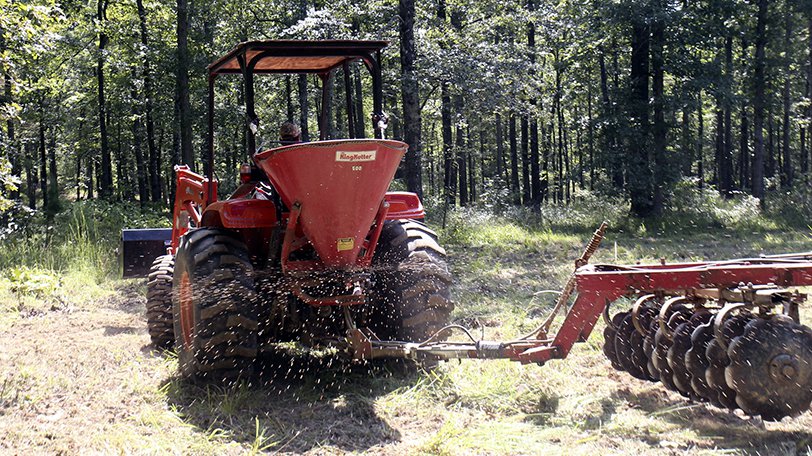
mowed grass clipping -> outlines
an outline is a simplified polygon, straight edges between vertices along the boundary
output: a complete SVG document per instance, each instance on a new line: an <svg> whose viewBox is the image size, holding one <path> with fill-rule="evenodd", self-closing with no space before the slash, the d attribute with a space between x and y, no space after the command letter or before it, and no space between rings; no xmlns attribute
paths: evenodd
<svg viewBox="0 0 812 456"><path fill-rule="evenodd" d="M611 368L602 353L602 322L586 343L578 344L568 358L539 366L500 361L467 360L444 363L431 372L313 363L293 363L284 372L232 389L188 384L178 379L174 355L152 352L144 323L144 282L115 280L114 241L102 229L95 234L85 224L86 240L100 250L84 257L81 248L65 247L50 254L22 244L1 252L0 289L0 347L0 452L23 453L188 454L530 454L808 454L812 439L810 414L778 423L767 423L685 400L656 383L641 382ZM560 290L601 218L598 213L580 223L556 220L554 211L510 217L463 211L450 214L446 228L439 230L455 276L453 321L470 328L476 338L507 339L536 328L556 300L553 290ZM809 249L809 230L772 226L717 226L691 232L610 219L613 224L592 262L631 263L742 257ZM27 248L32 256L14 263ZM806 308L801 318L812 318Z"/></svg>

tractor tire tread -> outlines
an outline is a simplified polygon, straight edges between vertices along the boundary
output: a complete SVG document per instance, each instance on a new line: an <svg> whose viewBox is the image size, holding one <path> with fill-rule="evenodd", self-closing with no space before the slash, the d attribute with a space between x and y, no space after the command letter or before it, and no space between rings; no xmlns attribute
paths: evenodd
<svg viewBox="0 0 812 456"><path fill-rule="evenodd" d="M174 266L174 255L163 255L156 258L153 263L148 276L146 310L147 326L152 344L156 349L170 349L174 342L172 315L172 286Z"/></svg>
<svg viewBox="0 0 812 456"><path fill-rule="evenodd" d="M247 248L235 235L225 230L204 228L190 232L178 253L184 255L188 272L193 284L194 305L199 319L193 331L193 347L185 350L182 346L182 335L178 334L179 322L175 330L177 343L184 356L180 356L182 374L189 379L225 383L253 375L254 360L257 355L257 337L258 321L255 292L252 274L253 269L248 259Z"/></svg>
<svg viewBox="0 0 812 456"><path fill-rule="evenodd" d="M411 220L387 221L382 233L374 263L382 276L376 281L382 284L381 291L382 295L378 300L378 308L373 316L374 323L372 329L385 338L405 341L422 342L446 325L454 308L449 289L452 279L445 258L445 250L437 243L436 234L421 223Z"/></svg>

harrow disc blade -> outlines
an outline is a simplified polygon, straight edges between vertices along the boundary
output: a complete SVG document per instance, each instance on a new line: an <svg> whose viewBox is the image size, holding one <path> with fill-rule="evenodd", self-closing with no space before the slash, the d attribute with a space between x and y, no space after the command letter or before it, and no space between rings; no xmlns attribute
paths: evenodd
<svg viewBox="0 0 812 456"><path fill-rule="evenodd" d="M733 339L728 349L730 363L725 371L727 383L736 391L736 403L747 413L753 415L761 415L762 419L771 421L800 414L808 410L812 397L812 329L781 318L764 319L758 318L748 323L741 335Z"/></svg>
<svg viewBox="0 0 812 456"><path fill-rule="evenodd" d="M706 354L709 364L706 370L705 375L706 382L711 390L715 393L718 404L725 408L733 410L738 408L735 399L735 391L728 386L725 379L725 369L729 362L726 350L724 350L715 338L710 341L706 350Z"/></svg>
<svg viewBox="0 0 812 456"><path fill-rule="evenodd" d="M749 315L737 315L725 320L721 331L724 347L715 336L709 343L705 353L709 363L705 374L705 378L709 387L716 391L718 402L724 407L733 410L739 407L736 402L736 392L727 383L725 377L725 369L730 362L725 347L733 337L740 335L743 332L745 325L753 318Z"/></svg>
<svg viewBox="0 0 812 456"><path fill-rule="evenodd" d="M652 360L652 364L658 371L660 380L665 387L673 391L679 391L673 380L673 371L668 361L668 353L674 341L667 335L681 324L687 321L692 311L686 307L682 307L677 311L671 314L666 324L669 329L659 327L655 336L655 348Z"/></svg>
<svg viewBox="0 0 812 456"><path fill-rule="evenodd" d="M642 335L645 336L649 331L650 326L652 321L657 319L659 312L659 307L643 307L638 309L637 310L637 321L635 325L636 330ZM633 315L633 323L635 323L634 320L634 312Z"/></svg>
<svg viewBox="0 0 812 456"><path fill-rule="evenodd" d="M603 353L610 362L613 368L617 370L624 370L622 365L618 361L617 355L615 349L615 335L620 324L628 313L629 312L621 312L612 316L612 325L607 325L603 332L604 338Z"/></svg>
<svg viewBox="0 0 812 456"><path fill-rule="evenodd" d="M713 322L709 321L698 326L693 332L691 336L691 348L685 353L685 365L691 376L691 380L690 385L695 394L717 406L722 408L722 404L719 401L717 391L709 386L706 379L706 372L709 365L709 361L706 355L706 351L709 344L714 338L713 327Z"/></svg>
<svg viewBox="0 0 812 456"><path fill-rule="evenodd" d="M643 342L643 350L647 359L647 370L651 378L659 380L660 375L658 370L654 365L653 358L655 351L655 339L659 323L654 318L649 325L648 331Z"/></svg>
<svg viewBox="0 0 812 456"><path fill-rule="evenodd" d="M622 365L624 370L634 377L643 380L652 380L648 374L647 363L647 359L643 350L643 336L638 333L635 328L632 321L632 316L629 312L623 319L619 326L615 335L615 351L618 362Z"/></svg>
<svg viewBox="0 0 812 456"><path fill-rule="evenodd" d="M691 347L691 337L694 330L700 325L709 322L713 315L706 311L700 311L691 316L690 320L679 325L674 332L673 343L667 353L667 359L673 373L673 382L681 394L690 397L695 394L691 386L691 375L687 368L685 361L686 353Z"/></svg>

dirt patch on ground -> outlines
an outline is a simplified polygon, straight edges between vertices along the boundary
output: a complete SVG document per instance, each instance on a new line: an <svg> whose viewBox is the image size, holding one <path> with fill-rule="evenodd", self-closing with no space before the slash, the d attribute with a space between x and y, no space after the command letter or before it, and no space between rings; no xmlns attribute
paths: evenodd
<svg viewBox="0 0 812 456"><path fill-rule="evenodd" d="M261 377L253 384L230 390L188 384L175 378L175 361L168 355L155 352L150 348L143 311L142 289L134 284L119 289L111 298L87 307L47 312L18 319L7 332L0 334L0 437L0 451L23 454L37 453L78 454L90 452L115 453L123 452L217 454L259 450L301 453L369 452L383 454L401 453L431 434L431 428L442 425L442 419L416 423L408 416L388 415L376 407L375 398L414 382L414 373L393 377L380 370L362 372L340 366L320 370L312 365L277 370L279 378Z"/></svg>

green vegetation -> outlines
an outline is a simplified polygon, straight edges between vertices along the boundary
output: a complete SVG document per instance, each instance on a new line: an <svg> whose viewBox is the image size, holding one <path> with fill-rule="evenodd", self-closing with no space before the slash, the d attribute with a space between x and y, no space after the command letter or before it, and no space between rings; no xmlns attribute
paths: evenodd
<svg viewBox="0 0 812 456"><path fill-rule="evenodd" d="M79 201L71 204L49 222L41 212L14 212L5 214L10 223L4 233L0 250L0 328L5 327L19 315L30 316L53 310L68 309L110 295L119 273L116 252L121 229L125 227L167 226L166 216L159 212L142 212L128 204L114 204L101 201Z"/></svg>

